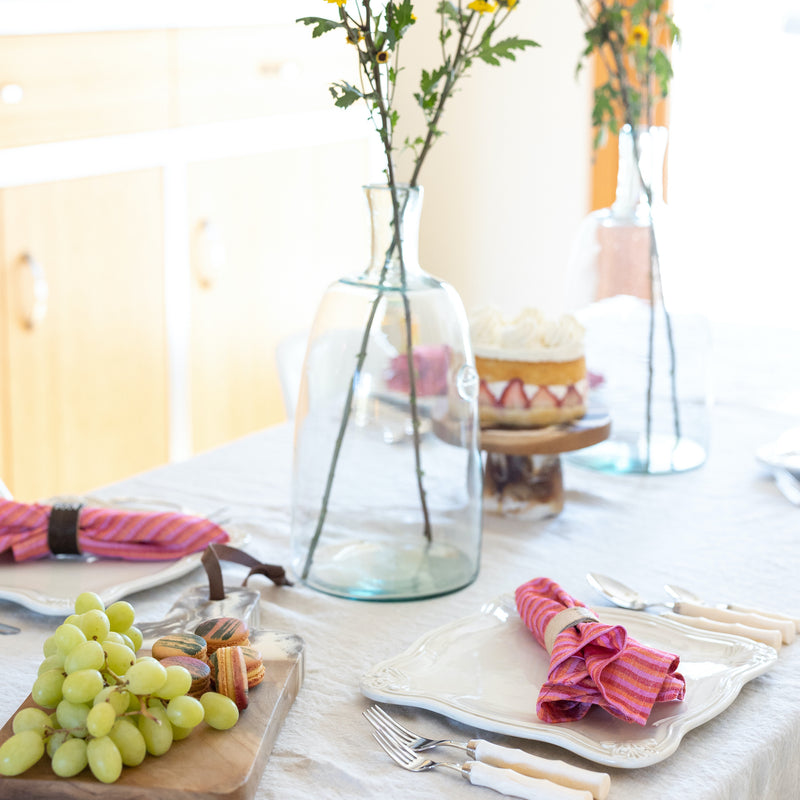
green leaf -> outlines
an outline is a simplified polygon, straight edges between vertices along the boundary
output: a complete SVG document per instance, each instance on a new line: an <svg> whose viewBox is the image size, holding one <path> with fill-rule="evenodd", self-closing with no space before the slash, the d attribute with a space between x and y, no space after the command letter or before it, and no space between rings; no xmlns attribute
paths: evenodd
<svg viewBox="0 0 800 800"><path fill-rule="evenodd" d="M669 58L663 50L659 49L654 52L653 66L656 78L658 80L661 93L665 98L668 94L669 88L669 84L673 76L673 70Z"/></svg>
<svg viewBox="0 0 800 800"><path fill-rule="evenodd" d="M420 83L420 89L423 94L428 94L436 88L440 80L445 77L448 71L448 67L445 64L430 72L424 69L423 68Z"/></svg>
<svg viewBox="0 0 800 800"><path fill-rule="evenodd" d="M530 47L539 47L538 43L532 40L523 39L513 36L492 44L484 41L476 55L485 62L492 65L499 66L501 58L513 61L517 59L514 51L520 51Z"/></svg>
<svg viewBox="0 0 800 800"><path fill-rule="evenodd" d="M402 0L398 3L392 1L387 7L387 26L394 33L395 40L399 41L402 37L407 29L413 22L413 5L411 0Z"/></svg>
<svg viewBox="0 0 800 800"><path fill-rule="evenodd" d="M312 33L312 37L316 38L326 33L335 29L345 27L342 22L319 17L304 17L296 20L296 22L304 24L308 26L312 25L316 26Z"/></svg>
<svg viewBox="0 0 800 800"><path fill-rule="evenodd" d="M427 111L431 110L435 107L438 100L438 92L432 92L428 94L424 94L419 92L413 94L418 104L423 110Z"/></svg>
<svg viewBox="0 0 800 800"><path fill-rule="evenodd" d="M440 2L436 9L436 13L440 15L444 15L457 24L460 22L459 12L456 6L451 2L445 0L444 2Z"/></svg>
<svg viewBox="0 0 800 800"><path fill-rule="evenodd" d="M369 96L365 96L359 89L344 81L332 84L329 89L337 107L343 108L347 108L361 98L369 99Z"/></svg>

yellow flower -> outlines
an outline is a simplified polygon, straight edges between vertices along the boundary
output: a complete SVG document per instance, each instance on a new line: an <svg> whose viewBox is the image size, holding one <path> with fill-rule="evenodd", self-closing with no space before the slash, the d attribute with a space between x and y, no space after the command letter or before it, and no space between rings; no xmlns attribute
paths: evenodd
<svg viewBox="0 0 800 800"><path fill-rule="evenodd" d="M344 6L346 2L346 0L326 0L326 2L330 3L334 3L338 6Z"/></svg>
<svg viewBox="0 0 800 800"><path fill-rule="evenodd" d="M376 58L377 62L382 64L388 62L389 55L387 51L381 51L377 53Z"/></svg>
<svg viewBox="0 0 800 800"><path fill-rule="evenodd" d="M518 1L519 0L499 0L499 5L505 7L506 7L510 10L514 8Z"/></svg>
<svg viewBox="0 0 800 800"><path fill-rule="evenodd" d="M645 25L637 24L632 27L628 39L628 43L633 46L645 47L648 43L649 39L649 30Z"/></svg>
<svg viewBox="0 0 800 800"><path fill-rule="evenodd" d="M353 45L357 45L361 41L363 41L364 37L363 33L356 29L347 31L346 39L347 43Z"/></svg>
<svg viewBox="0 0 800 800"><path fill-rule="evenodd" d="M489 13L494 13L498 7L495 3L484 0L474 0L468 4L468 8L481 14L488 12Z"/></svg>

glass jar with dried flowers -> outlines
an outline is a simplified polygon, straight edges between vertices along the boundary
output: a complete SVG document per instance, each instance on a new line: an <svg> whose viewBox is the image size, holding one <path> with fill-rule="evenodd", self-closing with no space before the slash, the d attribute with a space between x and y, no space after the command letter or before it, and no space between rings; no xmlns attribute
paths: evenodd
<svg viewBox="0 0 800 800"><path fill-rule="evenodd" d="M338 107L365 102L385 155L386 184L365 187L371 216L372 256L368 266L330 286L318 310L309 340L296 416L292 514L293 569L308 586L336 595L358 599L393 600L435 596L464 587L477 576L481 541L481 463L478 449L477 382L465 314L455 290L423 271L418 262L417 237L422 197L419 175L428 153L442 135L442 111L460 80L477 61L497 65L536 43L513 36L500 38L497 32L518 5L517 0L439 2L437 9L441 64L423 71L414 95L423 118L423 132L400 143L394 141L399 115L394 100L400 81L399 47L416 25L412 0L326 0L338 8L334 18L306 17L297 21L312 27L314 37L337 31L358 57L360 83L336 82L329 89ZM398 179L394 156L401 147L413 153L413 168L408 183Z"/></svg>
<svg viewBox="0 0 800 800"><path fill-rule="evenodd" d="M705 320L696 314L676 313L675 297L670 297L668 268L675 246L662 186L667 142L667 127L655 125L656 111L667 95L672 75L670 48L680 35L665 0L575 0L586 25L583 59L594 58L597 75L592 122L596 132L595 145L602 144L610 131L620 139L616 198L612 206L590 213L577 235L569 269L574 302L595 301L580 314L587 327L587 363L595 385L595 400L608 406L612 419L612 434L606 442L571 455L569 460L609 472L669 473L693 469L706 461L709 391L707 376L708 332Z"/></svg>

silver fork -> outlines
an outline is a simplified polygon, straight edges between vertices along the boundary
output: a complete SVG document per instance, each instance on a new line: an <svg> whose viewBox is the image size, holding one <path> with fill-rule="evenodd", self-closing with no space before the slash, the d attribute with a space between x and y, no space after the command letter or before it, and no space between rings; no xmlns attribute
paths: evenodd
<svg viewBox="0 0 800 800"><path fill-rule="evenodd" d="M501 769L476 761L457 763L434 761L419 754L393 738L382 730L376 729L372 735L384 751L401 767L412 772L422 772L441 766L458 772L472 784L492 789L506 795L527 800L591 800L592 796L590 792L571 789L545 780L534 778L506 769Z"/></svg>
<svg viewBox="0 0 800 800"><path fill-rule="evenodd" d="M474 739L464 742L459 742L448 739L434 739L423 737L404 727L378 705L373 705L364 711L363 715L376 731L380 731L389 738L418 753L439 746L449 746L464 750L470 759L498 768L509 769L524 775L549 781L571 788L589 791L596 800L605 800L610 790L610 778L609 774L574 767L560 760L542 758L518 749L507 748L481 739Z"/></svg>
<svg viewBox="0 0 800 800"><path fill-rule="evenodd" d="M466 751L473 759L475 755L470 746L471 742L458 742L448 739L432 739L419 736L403 726L376 704L364 710L363 715L376 730L384 730L392 733L397 740L409 748L421 752L437 746L449 746L459 748Z"/></svg>

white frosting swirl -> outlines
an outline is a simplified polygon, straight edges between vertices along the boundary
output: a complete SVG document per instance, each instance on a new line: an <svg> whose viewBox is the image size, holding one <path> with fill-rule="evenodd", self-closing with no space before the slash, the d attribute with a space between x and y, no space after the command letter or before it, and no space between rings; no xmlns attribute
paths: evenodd
<svg viewBox="0 0 800 800"><path fill-rule="evenodd" d="M470 317L469 321L471 337L474 345L480 344L492 346L498 343L505 320L501 311L493 306L485 306L476 310Z"/></svg>
<svg viewBox="0 0 800 800"><path fill-rule="evenodd" d="M568 361L584 356L584 345L585 329L572 314L565 314L556 319L548 319L540 309L526 308L512 320L508 321L496 307L488 306L477 309L470 317L471 338L476 355L491 358L518 361Z"/></svg>

